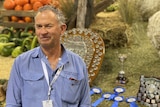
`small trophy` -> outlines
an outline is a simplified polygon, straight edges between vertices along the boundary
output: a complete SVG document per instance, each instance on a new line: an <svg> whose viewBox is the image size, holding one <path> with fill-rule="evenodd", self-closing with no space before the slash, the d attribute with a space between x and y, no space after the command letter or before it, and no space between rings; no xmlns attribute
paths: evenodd
<svg viewBox="0 0 160 107"><path fill-rule="evenodd" d="M116 83L121 84L125 84L129 81L128 80L125 76L124 65L125 60L126 62L127 56L126 54L118 54L119 61L121 62L121 72L120 70L116 79Z"/></svg>

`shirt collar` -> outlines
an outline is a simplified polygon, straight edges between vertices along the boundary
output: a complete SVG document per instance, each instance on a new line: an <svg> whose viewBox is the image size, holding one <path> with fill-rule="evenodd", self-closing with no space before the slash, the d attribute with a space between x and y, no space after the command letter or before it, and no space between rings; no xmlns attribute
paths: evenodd
<svg viewBox="0 0 160 107"><path fill-rule="evenodd" d="M40 46L37 47L33 50L35 50L33 54L32 53L32 58L40 58L44 57L44 55L41 48L40 47ZM61 57L61 61L64 63L67 63L69 61L67 51L67 50L61 43L61 47L63 48L63 53Z"/></svg>

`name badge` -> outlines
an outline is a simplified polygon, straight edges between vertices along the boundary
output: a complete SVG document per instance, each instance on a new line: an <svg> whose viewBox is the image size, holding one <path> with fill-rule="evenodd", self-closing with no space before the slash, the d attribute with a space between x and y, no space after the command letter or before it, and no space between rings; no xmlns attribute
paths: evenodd
<svg viewBox="0 0 160 107"><path fill-rule="evenodd" d="M53 105L52 100L44 100L46 101L42 101L43 107L53 107Z"/></svg>

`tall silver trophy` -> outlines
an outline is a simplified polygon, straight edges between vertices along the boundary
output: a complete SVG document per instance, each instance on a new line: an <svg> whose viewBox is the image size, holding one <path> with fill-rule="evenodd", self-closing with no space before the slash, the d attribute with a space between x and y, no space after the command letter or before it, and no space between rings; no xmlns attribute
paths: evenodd
<svg viewBox="0 0 160 107"><path fill-rule="evenodd" d="M127 54L118 54L118 58L121 64L121 70L120 70L116 79L116 83L121 84L126 84L128 81L127 77L125 75L124 66L124 62L125 62L127 58Z"/></svg>

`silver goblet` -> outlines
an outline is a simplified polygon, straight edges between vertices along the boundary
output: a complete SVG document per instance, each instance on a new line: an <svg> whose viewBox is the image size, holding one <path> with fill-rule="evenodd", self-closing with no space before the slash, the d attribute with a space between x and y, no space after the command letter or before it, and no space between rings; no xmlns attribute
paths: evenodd
<svg viewBox="0 0 160 107"><path fill-rule="evenodd" d="M127 55L125 54L119 54L118 56L119 60L121 63L121 71L124 71L124 62L126 61L127 57Z"/></svg>
<svg viewBox="0 0 160 107"><path fill-rule="evenodd" d="M121 63L121 70L120 70L116 79L116 82L122 84L126 84L128 80L125 76L124 65L125 60L126 62L127 56L126 54L118 54L118 58Z"/></svg>

